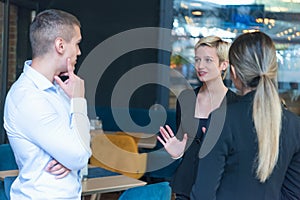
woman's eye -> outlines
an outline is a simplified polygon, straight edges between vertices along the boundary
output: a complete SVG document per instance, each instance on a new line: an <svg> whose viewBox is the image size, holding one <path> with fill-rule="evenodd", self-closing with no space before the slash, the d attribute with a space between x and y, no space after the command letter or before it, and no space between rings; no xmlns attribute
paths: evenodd
<svg viewBox="0 0 300 200"><path fill-rule="evenodd" d="M205 60L208 64L209 63L213 61L213 60L209 58Z"/></svg>

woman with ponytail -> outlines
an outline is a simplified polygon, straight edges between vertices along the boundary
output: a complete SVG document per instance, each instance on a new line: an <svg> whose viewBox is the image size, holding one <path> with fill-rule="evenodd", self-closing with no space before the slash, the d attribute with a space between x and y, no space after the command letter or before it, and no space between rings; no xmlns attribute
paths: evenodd
<svg viewBox="0 0 300 200"><path fill-rule="evenodd" d="M209 153L205 157L200 158L198 168L198 174L191 193L191 199L202 199L209 200L213 199L222 200L259 200L300 199L300 122L298 116L284 109L281 103L279 95L277 91L277 65L276 50L273 42L269 36L262 32L255 32L239 35L232 44L229 51L229 58L231 74L231 79L241 95L238 101L227 106L224 126L220 135L216 143Z"/></svg>

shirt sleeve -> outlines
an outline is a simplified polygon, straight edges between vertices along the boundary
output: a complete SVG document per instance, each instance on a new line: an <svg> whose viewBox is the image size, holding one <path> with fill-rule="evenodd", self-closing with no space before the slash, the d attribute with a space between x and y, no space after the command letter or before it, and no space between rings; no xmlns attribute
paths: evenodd
<svg viewBox="0 0 300 200"><path fill-rule="evenodd" d="M15 130L21 134L24 138L33 143L63 165L71 170L78 170L85 167L91 154L90 146L89 121L87 114L87 106L85 98L79 98L71 99L71 106L68 114L64 109L67 107L62 106L60 101L56 102L51 101L42 95L34 94L32 95L24 95L23 101L17 104L17 115L14 124L18 124ZM61 112L66 112L67 114L61 114Z"/></svg>
<svg viewBox="0 0 300 200"><path fill-rule="evenodd" d="M89 121L87 117L87 104L85 99L83 98L75 98L71 99L71 116L72 126L76 128L74 129L77 129L77 133L82 144L82 145L86 150L86 151L91 153L90 146L90 133L89 135L90 126Z"/></svg>

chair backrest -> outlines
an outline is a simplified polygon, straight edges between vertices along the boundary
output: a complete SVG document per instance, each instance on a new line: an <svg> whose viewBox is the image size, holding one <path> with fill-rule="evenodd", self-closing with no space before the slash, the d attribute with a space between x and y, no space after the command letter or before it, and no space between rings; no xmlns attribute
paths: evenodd
<svg viewBox="0 0 300 200"><path fill-rule="evenodd" d="M4 182L2 181L0 181L0 199L3 200L7 200L7 199L4 187Z"/></svg>
<svg viewBox="0 0 300 200"><path fill-rule="evenodd" d="M137 144L134 139L130 136L126 135L119 135L99 133L92 140L91 149L92 147L92 156L90 159L90 164L96 166L115 172L117 172L125 175L131 177L138 179L138 178L142 177L146 170L147 154L141 154L138 152L138 148Z"/></svg>
<svg viewBox="0 0 300 200"><path fill-rule="evenodd" d="M121 194L118 200L138 200L142 199L153 200L171 200L171 193L172 195L170 184L169 186L169 182L158 182L160 183L155 183L143 186L132 188L128 189Z"/></svg>
<svg viewBox="0 0 300 200"><path fill-rule="evenodd" d="M11 186L16 178L16 176L11 176L13 177L5 177L4 180L4 184L5 194L7 199L10 200L10 190Z"/></svg>
<svg viewBox="0 0 300 200"><path fill-rule="evenodd" d="M0 171L9 170L11 170L18 169L13 152L10 145L8 144L1 144L0 147Z"/></svg>
<svg viewBox="0 0 300 200"><path fill-rule="evenodd" d="M13 152L10 145L8 144L1 144L0 147L0 171L9 170L13 170L18 169ZM3 200L9 199L9 193L12 182L11 183L5 180L3 181L5 182L0 181L0 199ZM13 181L15 178L14 176Z"/></svg>

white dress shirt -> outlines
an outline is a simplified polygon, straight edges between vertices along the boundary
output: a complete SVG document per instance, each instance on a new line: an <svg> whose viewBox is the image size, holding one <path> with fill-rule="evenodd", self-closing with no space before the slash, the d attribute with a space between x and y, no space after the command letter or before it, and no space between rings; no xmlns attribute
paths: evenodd
<svg viewBox="0 0 300 200"><path fill-rule="evenodd" d="M31 67L31 61L25 61L24 70L19 78L13 85L7 95L4 113L4 126L7 132L8 138L14 152L19 171L19 175L11 187L11 199L15 200L40 199L44 200L49 199L53 200L66 199L79 200L81 195L81 183L80 170L85 167L91 154L90 145L90 136L89 131L90 127L89 120L87 116L87 104L85 98L76 98L70 99L57 84L53 84L46 77L39 73ZM45 170L46 165L54 159L72 171L66 177L59 179Z"/></svg>

